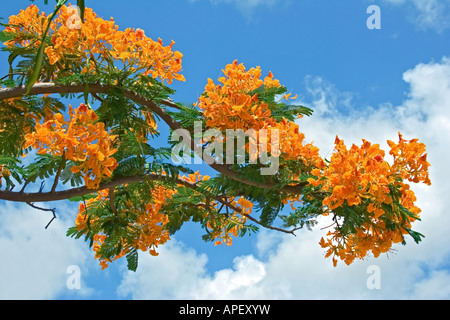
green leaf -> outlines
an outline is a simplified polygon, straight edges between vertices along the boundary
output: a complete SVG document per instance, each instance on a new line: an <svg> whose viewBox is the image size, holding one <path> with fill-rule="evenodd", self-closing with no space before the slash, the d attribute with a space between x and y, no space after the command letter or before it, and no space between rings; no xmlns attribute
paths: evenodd
<svg viewBox="0 0 450 320"><path fill-rule="evenodd" d="M86 195L73 197L68 199L69 201L74 202L82 202L82 201L94 198L98 197L97 196L96 194L88 194Z"/></svg>
<svg viewBox="0 0 450 320"><path fill-rule="evenodd" d="M408 233L414 240L416 244L420 243L425 236L422 234L418 232L412 230L408 228L404 228Z"/></svg>
<svg viewBox="0 0 450 320"><path fill-rule="evenodd" d="M59 10L68 0L59 0L56 6L54 11L48 19L48 23L43 35L41 39L41 42L37 52L33 69L31 74L28 78L26 84L26 96L29 92L39 78L41 71L43 60L43 56L44 52L45 42L50 26L51 21L53 20Z"/></svg>
<svg viewBox="0 0 450 320"><path fill-rule="evenodd" d="M15 33L12 32L0 31L0 42L5 42L11 40L15 38Z"/></svg>
<svg viewBox="0 0 450 320"><path fill-rule="evenodd" d="M294 212L288 215L279 216L284 222L283 227L297 227L301 228L305 227L310 230L318 223L316 219L323 214L323 207L321 199L316 199L314 198L310 200L306 199L303 200L303 205L295 210Z"/></svg>
<svg viewBox="0 0 450 320"><path fill-rule="evenodd" d="M138 264L138 253L136 248L133 248L126 256L128 270L135 272L137 270Z"/></svg>
<svg viewBox="0 0 450 320"><path fill-rule="evenodd" d="M248 94L251 95L257 94L258 99L263 102L270 103L276 102L275 101L275 96L287 92L287 88L283 86L279 87L266 87L263 85Z"/></svg>
<svg viewBox="0 0 450 320"><path fill-rule="evenodd" d="M29 180L33 182L38 176L41 179L48 178L52 176L56 171L60 164L61 160L61 156L54 156L46 154L38 154L37 157L37 161L29 165L25 169L26 174Z"/></svg>
<svg viewBox="0 0 450 320"><path fill-rule="evenodd" d="M85 5L85 1L83 0L77 0L77 5L80 11L80 17L83 24L84 22Z"/></svg>
<svg viewBox="0 0 450 320"><path fill-rule="evenodd" d="M31 90L31 89L39 78L42 66L44 49L44 41L41 41L36 57L32 73L28 78L26 84L26 94L28 94ZM44 38L45 40L45 36L44 34Z"/></svg>
<svg viewBox="0 0 450 320"><path fill-rule="evenodd" d="M15 59L19 56L23 56L28 54L32 54L33 50L29 48L15 48L13 49L8 57L9 68L9 72L10 74L14 72L13 67L14 66L12 66Z"/></svg>
<svg viewBox="0 0 450 320"><path fill-rule="evenodd" d="M175 112L167 111L168 115L169 114L185 128L193 128L194 126L194 122L197 121L201 120L201 112L192 104L186 104L176 103L180 110L179 112Z"/></svg>
<svg viewBox="0 0 450 320"><path fill-rule="evenodd" d="M272 111L272 115L277 121L281 121L283 117L284 118L288 119L286 120L294 121L297 115L303 115L310 116L313 114L313 110L309 108L299 105L289 105L279 104L279 107Z"/></svg>

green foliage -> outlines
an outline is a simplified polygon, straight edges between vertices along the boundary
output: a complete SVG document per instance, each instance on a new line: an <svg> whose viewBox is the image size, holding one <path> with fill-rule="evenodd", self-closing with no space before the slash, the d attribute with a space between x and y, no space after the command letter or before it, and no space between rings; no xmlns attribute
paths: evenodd
<svg viewBox="0 0 450 320"><path fill-rule="evenodd" d="M17 158L0 155L0 169L3 170L7 169L9 171L9 175L3 174L1 175L2 179L4 179L6 183L5 189L10 189L12 190L14 188L15 184L13 180L14 179L17 183L21 184L22 180L23 170L21 166L19 166L20 162ZM5 169L2 168L3 165Z"/></svg>
<svg viewBox="0 0 450 320"><path fill-rule="evenodd" d="M284 221L283 227L293 227L301 229L305 227L310 231L317 223L317 218L323 214L323 210L322 201L315 198L304 197L302 201L302 205L298 208L288 215L280 215L280 218Z"/></svg>
<svg viewBox="0 0 450 320"><path fill-rule="evenodd" d="M167 113L171 115L173 119L180 123L182 127L189 131L193 131L195 121L202 121L204 124L204 120L200 111L194 104L184 103L185 104L180 103L176 103L177 107L179 108L179 112L168 111Z"/></svg>
<svg viewBox="0 0 450 320"><path fill-rule="evenodd" d="M268 88L263 85L258 88L250 93L250 95L257 94L259 101L267 103L271 111L272 117L279 121L281 121L284 117L288 120L293 121L296 119L297 115L303 115L310 116L313 114L313 110L309 108L299 105L287 105L280 101L276 101L276 98L279 97L287 92L287 88L283 86L277 87L270 87Z"/></svg>
<svg viewBox="0 0 450 320"><path fill-rule="evenodd" d="M24 140L25 128L32 128L35 124L35 118L43 117L46 111L57 112L64 109L65 107L59 100L49 97L37 98L39 97L28 97L28 96L21 99L16 99L0 100L0 154L11 156L20 156L23 152L22 145Z"/></svg>
<svg viewBox="0 0 450 320"><path fill-rule="evenodd" d="M80 186L84 184L84 181L82 177L79 173L73 173L71 170L72 166L74 166L74 162L70 161L64 167L61 172L60 176L60 180L63 184L67 184L69 182L72 187L76 187Z"/></svg>
<svg viewBox="0 0 450 320"><path fill-rule="evenodd" d="M136 248L132 248L127 254L126 257L128 270L132 271L136 271L138 266L138 252Z"/></svg>
<svg viewBox="0 0 450 320"><path fill-rule="evenodd" d="M57 5L56 3L55 9L48 19L49 23L48 23L41 39L41 43L40 44L34 61L34 65L32 69L31 73L27 78L26 85L27 91L27 95L40 76L44 58L44 50L47 38L47 35L50 27L50 23L54 18L63 5L68 1L66 0L58 0Z"/></svg>
<svg viewBox="0 0 450 320"><path fill-rule="evenodd" d="M291 121L294 121L298 115L304 115L309 116L313 113L312 109L299 105L288 105L281 103L280 103L276 109L272 111L272 115L277 121L281 121L284 118Z"/></svg>
<svg viewBox="0 0 450 320"><path fill-rule="evenodd" d="M177 193L173 195L172 199L164 206L164 212L168 212L169 222L166 226L166 228L171 235L175 234L183 225L186 222L190 221L203 224L201 225L206 229L205 213L207 214L206 208L197 204L205 202L204 196L187 187L177 187Z"/></svg>
<svg viewBox="0 0 450 320"><path fill-rule="evenodd" d="M0 42L6 42L15 38L15 33L3 31L0 31Z"/></svg>
<svg viewBox="0 0 450 320"><path fill-rule="evenodd" d="M49 178L55 174L62 160L62 156L54 156L47 154L38 154L35 161L27 166L25 169L25 175L28 181L33 182L38 178L42 180Z"/></svg>

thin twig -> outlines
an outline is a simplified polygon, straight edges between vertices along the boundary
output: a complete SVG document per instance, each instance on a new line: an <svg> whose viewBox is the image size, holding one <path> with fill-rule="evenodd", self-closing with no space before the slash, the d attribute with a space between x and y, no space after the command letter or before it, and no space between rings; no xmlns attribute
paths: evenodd
<svg viewBox="0 0 450 320"><path fill-rule="evenodd" d="M336 222L334 222L328 226L324 227L323 227L319 230L323 230L328 228L336 224Z"/></svg>
<svg viewBox="0 0 450 320"><path fill-rule="evenodd" d="M94 92L92 92L91 95L96 99L101 102L104 102L104 98L103 100L99 95Z"/></svg>
<svg viewBox="0 0 450 320"><path fill-rule="evenodd" d="M295 231L301 229L299 228L295 228L291 230L288 230L263 224L263 223L250 215L245 213L239 208L233 205L226 200L222 199L223 198L216 197L215 199L226 206L227 210L227 214L228 212L228 208L229 208L239 213L255 223L264 227L265 228L289 234L295 235Z"/></svg>
<svg viewBox="0 0 450 320"><path fill-rule="evenodd" d="M14 73L9 73L4 76L0 78L0 80L2 80L8 77L10 77L16 75L24 75L27 73L19 72L12 72Z"/></svg>
<svg viewBox="0 0 450 320"><path fill-rule="evenodd" d="M56 208L50 209L39 207L30 202L27 202L28 205L35 209L47 212L52 212L53 216L52 218L45 227L46 230L52 222L55 218L56 219Z"/></svg>
<svg viewBox="0 0 450 320"><path fill-rule="evenodd" d="M19 193L23 193L27 185L31 182L31 177L30 179L26 180L24 184Z"/></svg>

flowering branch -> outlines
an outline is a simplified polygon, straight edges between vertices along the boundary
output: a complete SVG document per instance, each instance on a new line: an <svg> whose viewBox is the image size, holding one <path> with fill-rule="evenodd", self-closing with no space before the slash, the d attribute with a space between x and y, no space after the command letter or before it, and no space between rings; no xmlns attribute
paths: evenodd
<svg viewBox="0 0 450 320"><path fill-rule="evenodd" d="M90 84L87 89L84 84L62 85L64 84L47 83L43 83L36 83L29 91L28 95L53 94L78 93L88 91L95 94L106 93L115 87L101 84ZM176 121L162 108L156 103L128 89L124 89L123 93L125 97L129 98L136 103L148 107L154 113L160 117L172 130L183 129L180 123ZM218 172L223 174L229 178L245 184L258 187L264 189L271 190L276 188L275 183L269 182L257 182L244 178L237 172L225 165L214 162L208 165ZM23 97L28 89L24 86L0 89L0 100L11 98ZM300 183L295 185L282 187L279 191L291 194L301 194L303 187L308 183ZM187 143L193 151L197 151L194 140L187 136ZM172 107L177 106L171 100L161 100L160 103L167 106Z"/></svg>

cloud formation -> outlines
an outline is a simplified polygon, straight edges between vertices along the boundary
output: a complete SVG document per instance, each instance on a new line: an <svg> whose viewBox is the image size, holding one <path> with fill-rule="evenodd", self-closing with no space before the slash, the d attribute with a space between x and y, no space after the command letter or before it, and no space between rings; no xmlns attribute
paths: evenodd
<svg viewBox="0 0 450 320"><path fill-rule="evenodd" d="M411 19L419 28L427 30L430 29L440 32L450 27L450 1L448 0L384 0L385 3L400 6L405 6L410 9L412 9Z"/></svg>
<svg viewBox="0 0 450 320"><path fill-rule="evenodd" d="M63 293L70 293L66 282L73 273L69 267L76 264L83 272L87 272L86 263L91 256L83 242L65 236L69 223L60 215L52 223L48 229L44 229L50 219L51 215L24 205L8 203L0 205L0 262L0 299L52 299ZM80 289L72 292L75 296L82 297L91 293L90 289L86 287L85 282L80 282ZM58 213L67 212L67 207L59 206Z"/></svg>

